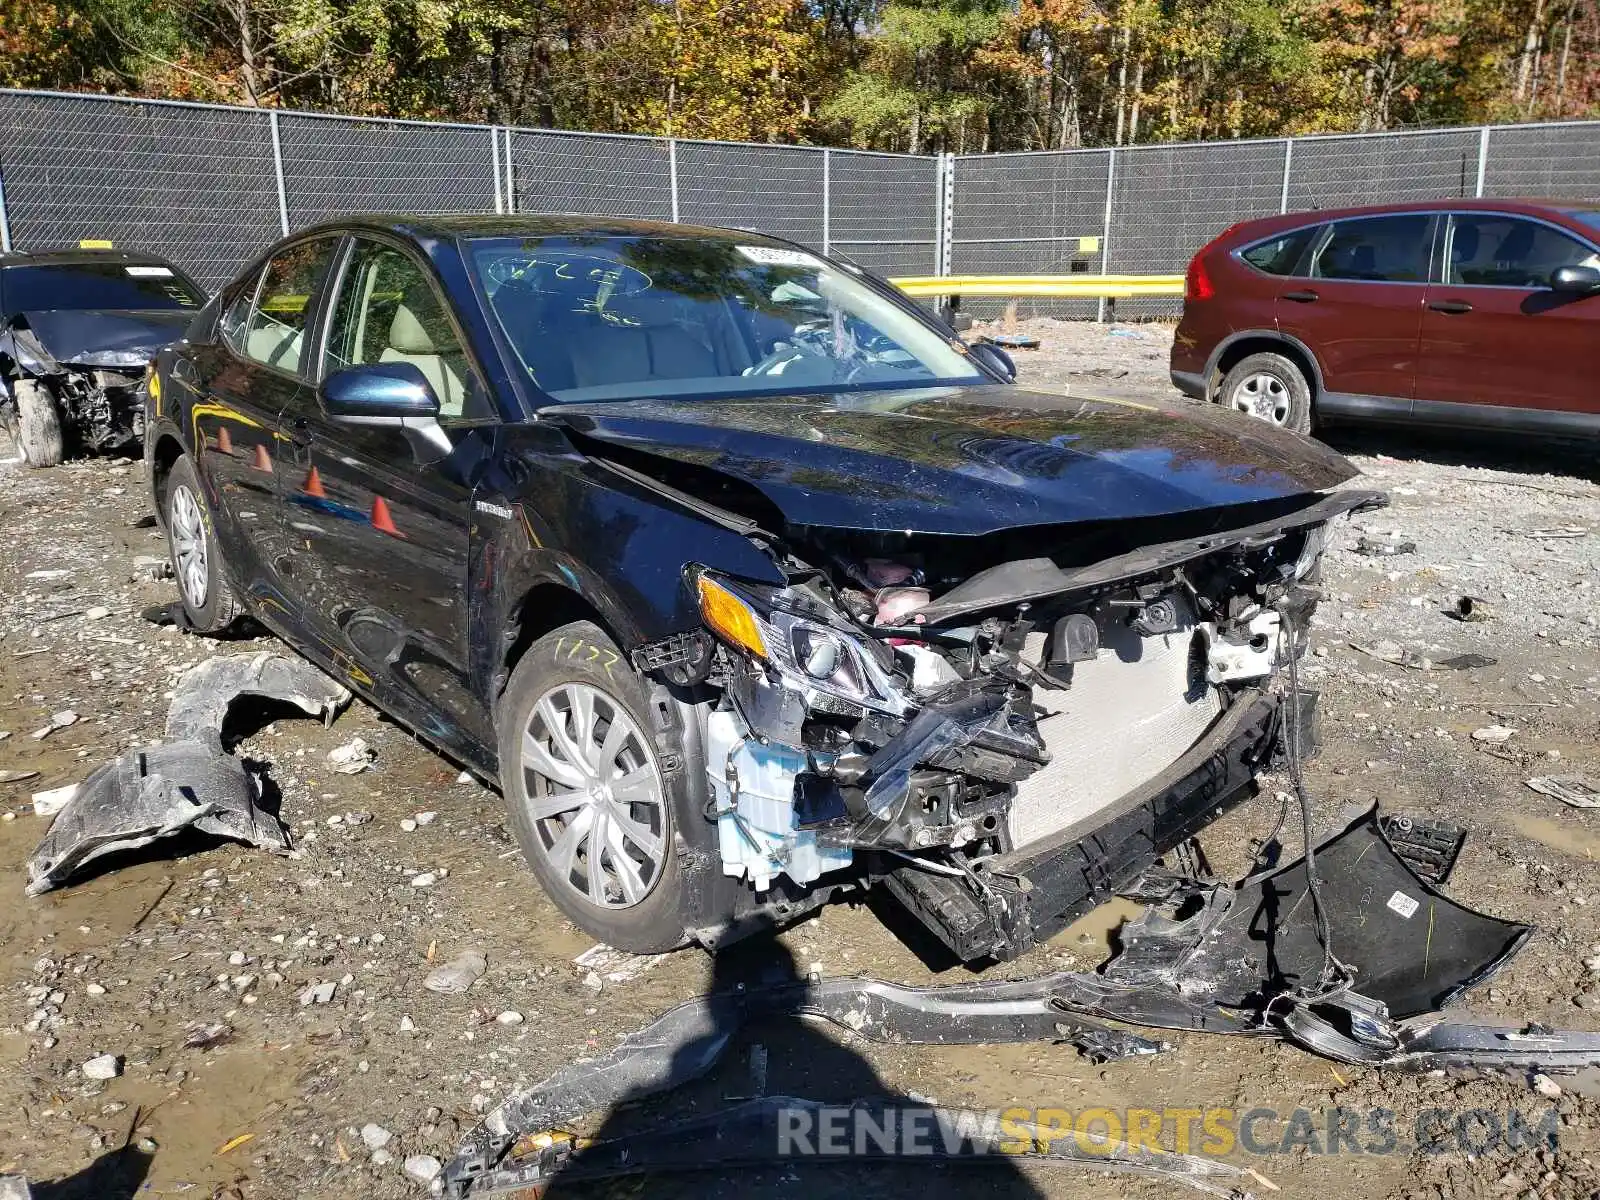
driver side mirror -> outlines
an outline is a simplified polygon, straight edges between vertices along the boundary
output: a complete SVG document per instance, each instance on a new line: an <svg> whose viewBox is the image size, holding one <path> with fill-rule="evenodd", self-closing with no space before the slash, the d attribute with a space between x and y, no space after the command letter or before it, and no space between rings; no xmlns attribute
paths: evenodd
<svg viewBox="0 0 1600 1200"><path fill-rule="evenodd" d="M324 379L317 392L327 417L338 423L356 426L397 429L404 433L422 463L450 454L454 446L438 423L440 402L427 378L419 368L409 361L358 365L337 372Z"/></svg>
<svg viewBox="0 0 1600 1200"><path fill-rule="evenodd" d="M978 342L969 346L970 355L1002 376L1006 382L1011 383L1016 381L1016 370L1014 362L1006 351L987 342Z"/></svg>
<svg viewBox="0 0 1600 1200"><path fill-rule="evenodd" d="M1555 292L1573 295L1583 295L1600 291L1600 269L1592 266L1570 265L1557 268L1550 277L1549 286Z"/></svg>

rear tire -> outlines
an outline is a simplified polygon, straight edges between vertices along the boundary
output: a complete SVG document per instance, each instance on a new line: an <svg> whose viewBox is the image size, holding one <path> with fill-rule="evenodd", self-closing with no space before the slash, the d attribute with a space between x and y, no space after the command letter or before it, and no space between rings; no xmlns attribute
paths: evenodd
<svg viewBox="0 0 1600 1200"><path fill-rule="evenodd" d="M28 465L35 468L55 467L64 460L64 443L59 411L54 397L46 385L37 380L18 379L14 383L18 443Z"/></svg>
<svg viewBox="0 0 1600 1200"><path fill-rule="evenodd" d="M636 953L659 953L685 943L684 883L679 858L674 792L663 770L662 736L653 718L648 685L603 630L589 621L565 625L537 640L517 663L502 697L498 722L500 778L510 821L524 857L551 900L575 924L605 944ZM681 746L666 751L682 760Z"/></svg>
<svg viewBox="0 0 1600 1200"><path fill-rule="evenodd" d="M1232 367L1223 378L1218 394L1218 402L1224 406L1280 428L1309 436L1313 423L1313 405L1310 385L1301 369L1289 358L1276 353L1262 352L1247 356Z"/></svg>
<svg viewBox="0 0 1600 1200"><path fill-rule="evenodd" d="M239 606L229 584L209 505L191 458L186 453L178 458L167 475L162 503L170 557L185 612L193 629L202 633L217 633L227 628L239 614Z"/></svg>

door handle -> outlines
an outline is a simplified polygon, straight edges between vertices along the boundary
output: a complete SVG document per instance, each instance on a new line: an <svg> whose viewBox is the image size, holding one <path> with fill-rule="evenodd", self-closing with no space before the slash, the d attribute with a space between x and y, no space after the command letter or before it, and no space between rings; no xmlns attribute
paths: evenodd
<svg viewBox="0 0 1600 1200"><path fill-rule="evenodd" d="M1427 308L1432 311L1448 314L1462 314L1472 311L1472 305L1466 301L1456 300L1442 300L1428 303Z"/></svg>
<svg viewBox="0 0 1600 1200"><path fill-rule="evenodd" d="M1288 292L1281 294L1282 299L1299 303L1309 303L1317 301L1319 297L1318 293L1313 290L1307 289Z"/></svg>

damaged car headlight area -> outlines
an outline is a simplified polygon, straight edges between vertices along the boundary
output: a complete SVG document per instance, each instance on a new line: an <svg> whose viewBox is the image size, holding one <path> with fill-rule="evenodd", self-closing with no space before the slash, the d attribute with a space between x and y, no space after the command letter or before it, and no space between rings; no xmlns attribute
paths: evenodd
<svg viewBox="0 0 1600 1200"><path fill-rule="evenodd" d="M1073 568L1045 558L965 572L958 547L942 562L925 540L890 558L840 539L788 547L781 565L788 586L757 584L691 565L683 580L697 602L704 630L645 648L635 661L668 681L712 690L704 734L709 792L706 817L716 824L722 870L780 907L795 906L816 881L879 884L964 960L1015 957L1109 895L1116 885L1204 822L1267 763L1291 728L1301 758L1313 752L1313 693L1287 700L1286 662L1303 653L1327 518L1306 512L1300 522L1131 557L1142 569L1110 574L1105 560Z"/></svg>

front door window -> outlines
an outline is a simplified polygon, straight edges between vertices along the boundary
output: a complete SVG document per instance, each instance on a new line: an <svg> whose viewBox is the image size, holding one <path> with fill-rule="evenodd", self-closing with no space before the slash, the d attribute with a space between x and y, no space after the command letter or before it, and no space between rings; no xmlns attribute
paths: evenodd
<svg viewBox="0 0 1600 1200"><path fill-rule="evenodd" d="M356 247L338 296L323 358L323 376L349 367L375 363L409 363L419 368L439 400L441 420L490 416L485 396L438 294L421 266L405 253L384 244L360 240Z"/></svg>
<svg viewBox="0 0 1600 1200"><path fill-rule="evenodd" d="M1449 284L1525 288L1546 288L1554 271L1562 266L1600 266L1600 255L1582 242L1545 224L1506 214L1454 214L1448 250L1446 280Z"/></svg>

